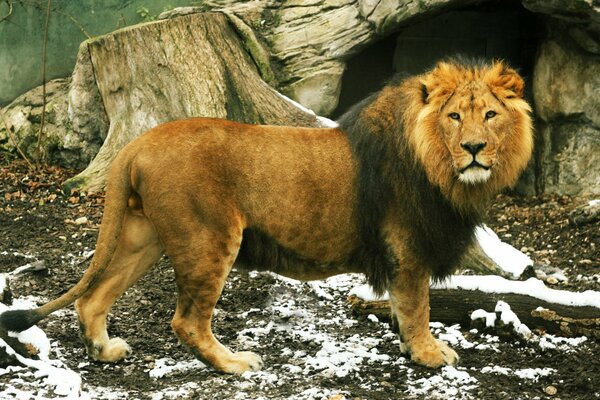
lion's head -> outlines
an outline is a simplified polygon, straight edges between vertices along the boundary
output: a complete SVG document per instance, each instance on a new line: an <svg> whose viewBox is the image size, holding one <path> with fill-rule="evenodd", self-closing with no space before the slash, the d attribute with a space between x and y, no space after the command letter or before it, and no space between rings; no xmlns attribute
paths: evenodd
<svg viewBox="0 0 600 400"><path fill-rule="evenodd" d="M474 228L480 221L482 208L490 197L515 183L531 157L533 142L531 108L523 98L524 82L517 72L501 62L477 62L451 60L438 63L431 71L418 76L393 81L382 90L354 106L339 119L340 129L347 133L357 164L357 205L362 247L361 263L372 266L366 274L376 291L383 292L392 278L394 266L388 263L387 248L382 238L381 227L390 223L402 226L413 251L431 270L432 276L442 278L449 274L473 239Z"/></svg>
<svg viewBox="0 0 600 400"><path fill-rule="evenodd" d="M471 203L480 201L503 188L514 184L530 159L533 146L533 135L529 104L523 99L524 83L518 73L502 62L485 63L481 62L467 64L453 60L441 62L431 71L415 78L407 80L404 84L408 109L404 115L405 135L432 183L440 187L443 193L459 206L467 206Z"/></svg>

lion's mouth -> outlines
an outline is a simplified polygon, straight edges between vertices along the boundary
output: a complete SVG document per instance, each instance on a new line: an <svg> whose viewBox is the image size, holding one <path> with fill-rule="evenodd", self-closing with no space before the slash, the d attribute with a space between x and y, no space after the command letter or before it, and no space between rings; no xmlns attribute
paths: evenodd
<svg viewBox="0 0 600 400"><path fill-rule="evenodd" d="M490 170L491 166L487 166L482 164L475 160L473 160L470 164L460 170L459 171L460 174L462 174L468 170L473 168L474 169L478 168L482 168L483 170L488 171Z"/></svg>
<svg viewBox="0 0 600 400"><path fill-rule="evenodd" d="M469 165L459 170L459 180L464 183L471 184L483 183L489 179L491 175L491 166L487 166L480 163L475 160L473 160Z"/></svg>

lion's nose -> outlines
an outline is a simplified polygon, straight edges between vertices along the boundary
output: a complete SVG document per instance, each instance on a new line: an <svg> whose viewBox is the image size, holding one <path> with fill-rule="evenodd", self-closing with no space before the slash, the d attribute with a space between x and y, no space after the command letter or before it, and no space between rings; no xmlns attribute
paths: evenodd
<svg viewBox="0 0 600 400"><path fill-rule="evenodd" d="M465 142L461 143L461 147L462 147L474 156L482 150L488 144L485 142L473 142L469 141L471 142Z"/></svg>

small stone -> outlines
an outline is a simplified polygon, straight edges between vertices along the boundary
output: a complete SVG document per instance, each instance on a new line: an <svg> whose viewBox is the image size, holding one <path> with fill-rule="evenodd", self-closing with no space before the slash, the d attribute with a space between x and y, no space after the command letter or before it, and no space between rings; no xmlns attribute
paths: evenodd
<svg viewBox="0 0 600 400"><path fill-rule="evenodd" d="M124 376L130 376L135 370L135 365L133 364L126 366L123 368L123 372Z"/></svg>
<svg viewBox="0 0 600 400"><path fill-rule="evenodd" d="M557 278L553 276L550 276L546 278L546 283L548 283L550 285L554 285L558 284L558 280Z"/></svg>
<svg viewBox="0 0 600 400"><path fill-rule="evenodd" d="M525 253L529 251L529 248L524 246L519 250L524 253Z"/></svg>
<svg viewBox="0 0 600 400"><path fill-rule="evenodd" d="M88 223L88 221L87 217L83 216L83 217L78 218L73 222L77 225L84 225Z"/></svg>
<svg viewBox="0 0 600 400"><path fill-rule="evenodd" d="M376 315L372 314L369 314L367 317L369 320L376 323L380 321L379 320Z"/></svg>
<svg viewBox="0 0 600 400"><path fill-rule="evenodd" d="M549 386L547 386L544 390L545 393L551 396L552 396L556 395L557 391L557 388L551 385Z"/></svg>

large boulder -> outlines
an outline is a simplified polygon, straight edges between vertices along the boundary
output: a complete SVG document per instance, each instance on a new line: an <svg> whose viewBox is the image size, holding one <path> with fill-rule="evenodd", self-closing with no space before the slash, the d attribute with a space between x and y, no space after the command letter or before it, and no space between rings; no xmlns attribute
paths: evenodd
<svg viewBox="0 0 600 400"><path fill-rule="evenodd" d="M71 125L68 115L68 107L67 94L71 79L57 79L49 82L46 86L46 96L45 119L43 132L40 133L42 111L43 107L42 94L42 86L27 92L16 99L8 106L0 111L0 150L14 151L17 146L21 152L36 160L44 160L49 163L78 168L85 166L97 152L99 147L85 146L88 152L87 156L81 153L82 148L69 143L67 138L71 132ZM43 135L40 142L40 134Z"/></svg>
<svg viewBox="0 0 600 400"><path fill-rule="evenodd" d="M108 121L96 83L88 49L88 42L83 42L80 48L73 77L49 81L46 86L46 102L44 126L38 152L38 139L40 134L41 118L43 108L43 87L39 86L14 100L10 105L0 111L0 149L14 151L16 141L21 151L31 158L37 160L82 170L95 158L107 135Z"/></svg>

